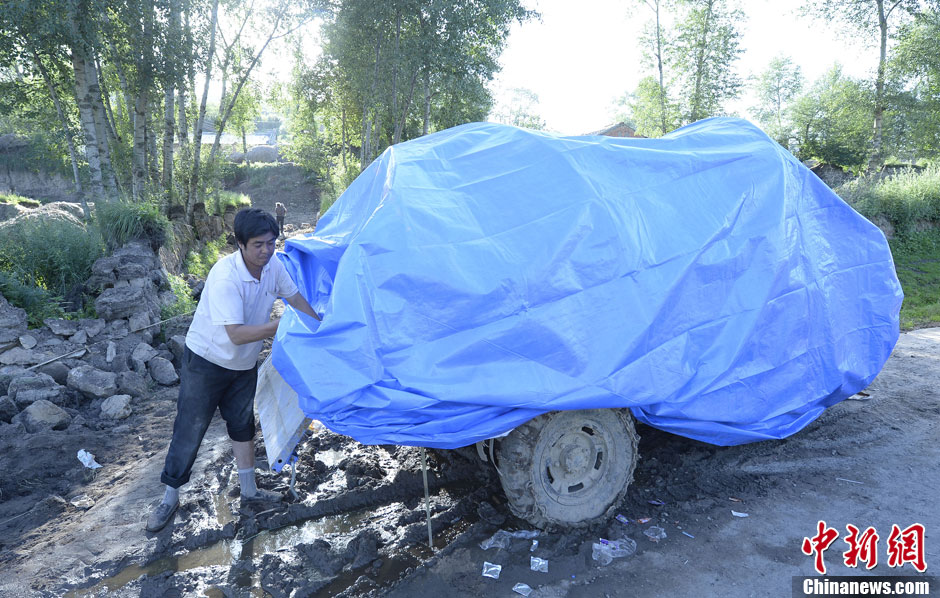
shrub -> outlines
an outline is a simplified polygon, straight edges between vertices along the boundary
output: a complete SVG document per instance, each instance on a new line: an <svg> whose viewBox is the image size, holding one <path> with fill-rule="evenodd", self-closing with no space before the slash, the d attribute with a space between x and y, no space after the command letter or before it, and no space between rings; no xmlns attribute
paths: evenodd
<svg viewBox="0 0 940 598"><path fill-rule="evenodd" d="M170 222L162 213L156 203L116 201L117 202L97 202L95 209L95 218L101 235L109 248L119 247L132 240L139 239L147 240L155 251L166 242L172 233Z"/></svg>
<svg viewBox="0 0 940 598"><path fill-rule="evenodd" d="M39 287L25 284L15 278L11 273L0 271L0 292L12 305L26 310L28 326L33 328L42 326L45 318L63 318L66 314L59 304L59 297L54 296L48 291Z"/></svg>
<svg viewBox="0 0 940 598"><path fill-rule="evenodd" d="M206 278L211 267L222 257L222 252L228 245L226 235L217 239L206 243L200 251L191 251L188 253L183 267L185 272L201 278Z"/></svg>
<svg viewBox="0 0 940 598"><path fill-rule="evenodd" d="M193 298L191 289L182 277L174 274L169 274L168 276L170 287L176 297L176 301L172 304L161 307L161 319L165 320L172 317L191 313L195 310L197 303Z"/></svg>
<svg viewBox="0 0 940 598"><path fill-rule="evenodd" d="M88 229L73 218L50 215L39 217L20 218L3 224L0 231L0 270L4 275L4 293L11 303L27 310L31 323L38 324L46 316L62 314L62 309L57 303L89 278L94 261L103 255L103 244L95 229Z"/></svg>
<svg viewBox="0 0 940 598"><path fill-rule="evenodd" d="M940 224L940 165L935 165L919 171L911 170L881 179L867 177L846 183L837 189L840 196L860 213L871 220L880 216L885 218L894 226L896 233L901 236L907 235L915 231L915 226L920 222Z"/></svg>

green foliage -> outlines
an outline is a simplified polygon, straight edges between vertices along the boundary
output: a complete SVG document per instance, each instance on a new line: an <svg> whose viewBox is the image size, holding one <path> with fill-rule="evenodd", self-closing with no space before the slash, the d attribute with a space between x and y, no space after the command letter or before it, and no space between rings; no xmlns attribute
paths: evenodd
<svg viewBox="0 0 940 598"><path fill-rule="evenodd" d="M805 93L794 102L791 108L791 126L795 137L793 150L796 156L802 160L813 159L858 171L865 167L871 154L872 120L872 108L873 96L867 84L842 74L841 66L836 64Z"/></svg>
<svg viewBox="0 0 940 598"><path fill-rule="evenodd" d="M140 239L147 240L155 250L163 245L172 235L172 229L168 219L162 214L158 205L148 202L114 201L116 202L98 202L95 207L94 217L101 235L110 249L119 247L132 240Z"/></svg>
<svg viewBox="0 0 940 598"><path fill-rule="evenodd" d="M102 242L95 229L89 229L71 218L44 215L40 217L23 218L3 224L0 233L0 271L3 275L2 283L4 294L11 303L27 310L31 323L38 325L44 318L63 313L57 301L72 292L90 277L92 264L103 254Z"/></svg>
<svg viewBox="0 0 940 598"><path fill-rule="evenodd" d="M777 56L771 60L766 69L753 80L753 88L757 95L758 103L753 112L765 132L784 146L788 148L792 137L786 118L788 107L801 91L804 83L800 67L792 62L791 57Z"/></svg>
<svg viewBox="0 0 940 598"><path fill-rule="evenodd" d="M233 206L236 211L251 206L251 200L248 196L244 194L226 191L217 191L212 197L207 206L209 213L222 216L228 206Z"/></svg>
<svg viewBox="0 0 940 598"><path fill-rule="evenodd" d="M539 130L545 130L546 124L538 113L539 97L532 91L525 88L514 88L508 91L508 97L503 98L494 108L492 117L498 122L518 127Z"/></svg>
<svg viewBox="0 0 940 598"><path fill-rule="evenodd" d="M358 174L357 169L345 169L340 165L331 171L326 183L321 191L320 198L319 215L322 217L354 180Z"/></svg>
<svg viewBox="0 0 940 598"><path fill-rule="evenodd" d="M940 227L893 239L890 243L896 271L905 295L900 314L901 329L906 330L940 324Z"/></svg>
<svg viewBox="0 0 940 598"><path fill-rule="evenodd" d="M174 294L176 298L175 302L168 305L164 305L161 309L161 319L164 320L175 316L188 314L192 313L196 309L197 301L193 298L191 289L183 278L174 274L169 274L168 278L171 290Z"/></svg>
<svg viewBox="0 0 940 598"><path fill-rule="evenodd" d="M666 133L678 127L680 120L679 106L667 97L655 77L649 76L640 81L636 90L631 96L629 106L637 134L647 137L661 137L664 133L664 116Z"/></svg>
<svg viewBox="0 0 940 598"><path fill-rule="evenodd" d="M673 74L674 84L679 100L683 123L691 123L707 117L723 114L723 103L737 98L743 82L732 66L742 52L739 40L740 34L737 28L745 19L743 11L731 8L725 0L684 0L679 4L686 7L685 13L677 23L674 42L666 48L666 58Z"/></svg>
<svg viewBox="0 0 940 598"><path fill-rule="evenodd" d="M185 272L200 278L204 278L208 276L209 271L214 264L223 256L223 252L228 245L226 237L223 236L215 240L207 242L199 251L190 251L185 259L183 268Z"/></svg>
<svg viewBox="0 0 940 598"><path fill-rule="evenodd" d="M45 289L21 282L11 273L0 270L0 292L12 305L24 309L27 314L27 323L30 328L41 327L46 318L63 318L67 315L59 303L60 298L54 295Z"/></svg>
<svg viewBox="0 0 940 598"><path fill-rule="evenodd" d="M903 237L918 232L918 229L931 225L940 225L940 165L934 165L921 171L911 170L879 180L871 177L863 177L841 186L837 193L860 213L871 220L881 217L887 219L894 227L896 236Z"/></svg>
<svg viewBox="0 0 940 598"><path fill-rule="evenodd" d="M913 161L921 157L935 157L940 155L940 14L936 11L924 11L915 20L901 27L898 34L898 43L888 64L890 100L885 126L886 146Z"/></svg>
<svg viewBox="0 0 940 598"><path fill-rule="evenodd" d="M38 207L42 204L39 201L14 194L8 194L0 193L0 203L12 204L16 204L31 208Z"/></svg>

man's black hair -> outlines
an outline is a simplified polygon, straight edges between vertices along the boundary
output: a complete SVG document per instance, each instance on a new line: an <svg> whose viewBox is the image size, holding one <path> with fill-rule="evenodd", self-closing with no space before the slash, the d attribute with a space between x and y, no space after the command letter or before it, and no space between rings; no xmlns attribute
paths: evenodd
<svg viewBox="0 0 940 598"><path fill-rule="evenodd" d="M265 211L257 208L245 208L238 211L234 220L234 234L238 243L246 246L249 239L261 236L267 233L271 233L277 237L279 233L279 227L274 217Z"/></svg>

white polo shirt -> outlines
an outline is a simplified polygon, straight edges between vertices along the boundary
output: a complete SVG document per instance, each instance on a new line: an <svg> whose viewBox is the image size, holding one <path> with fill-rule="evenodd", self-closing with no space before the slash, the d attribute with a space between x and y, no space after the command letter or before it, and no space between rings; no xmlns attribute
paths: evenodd
<svg viewBox="0 0 940 598"><path fill-rule="evenodd" d="M258 281L248 271L239 250L222 258L211 268L186 338L186 345L196 354L217 365L233 370L248 370L255 366L264 341L236 345L232 343L224 327L231 324L262 325L270 320L273 304L277 297L288 298L297 293L298 289L275 254L264 268Z"/></svg>

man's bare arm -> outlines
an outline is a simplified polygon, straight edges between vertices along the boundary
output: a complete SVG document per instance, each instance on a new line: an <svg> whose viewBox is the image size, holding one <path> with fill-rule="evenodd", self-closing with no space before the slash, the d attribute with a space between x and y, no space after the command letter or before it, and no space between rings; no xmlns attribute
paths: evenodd
<svg viewBox="0 0 940 598"><path fill-rule="evenodd" d="M322 320L320 318L302 295L299 292L284 300L295 309L313 317L318 320Z"/></svg>
<svg viewBox="0 0 940 598"><path fill-rule="evenodd" d="M236 345L241 345L262 340L268 338L273 337L277 329L280 318L276 318L263 325L256 325L234 324L225 325L225 329L232 343Z"/></svg>

